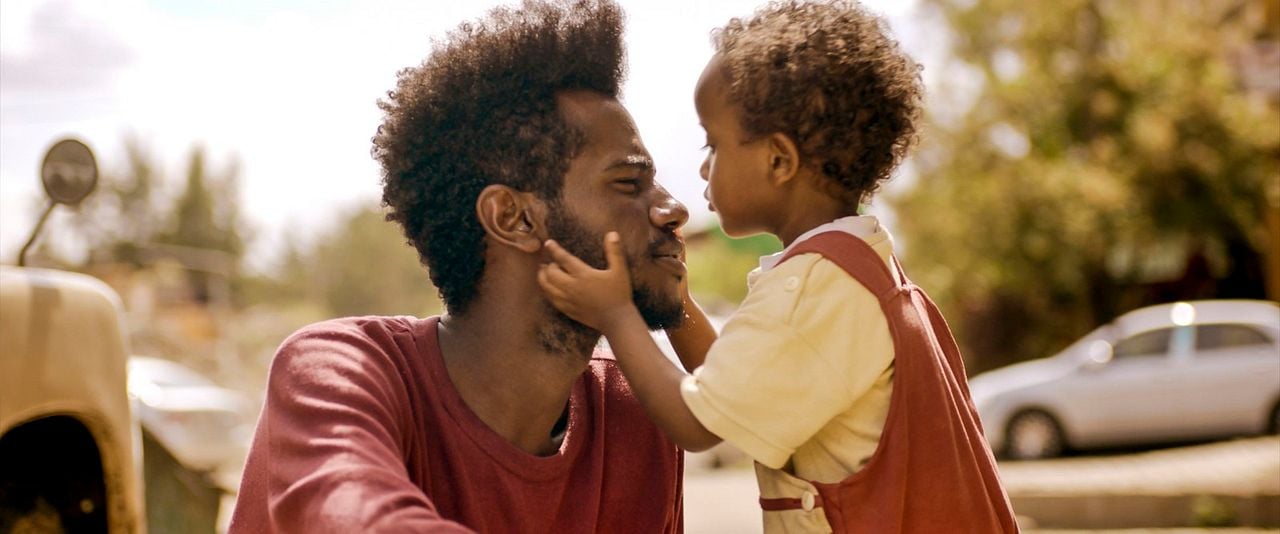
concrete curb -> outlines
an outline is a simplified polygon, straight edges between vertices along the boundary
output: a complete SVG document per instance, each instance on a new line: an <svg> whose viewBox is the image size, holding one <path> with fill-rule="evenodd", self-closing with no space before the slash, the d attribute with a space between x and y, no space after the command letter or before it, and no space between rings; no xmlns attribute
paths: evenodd
<svg viewBox="0 0 1280 534"><path fill-rule="evenodd" d="M1280 527L1280 495L1174 495L1112 494L1108 495L1019 495L1011 496L1012 505L1023 528L1071 528L1086 529L1208 527Z"/></svg>

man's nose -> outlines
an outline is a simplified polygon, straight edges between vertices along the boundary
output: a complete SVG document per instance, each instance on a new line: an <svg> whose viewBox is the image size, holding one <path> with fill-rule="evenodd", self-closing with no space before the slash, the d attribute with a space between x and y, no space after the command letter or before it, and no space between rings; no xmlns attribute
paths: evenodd
<svg viewBox="0 0 1280 534"><path fill-rule="evenodd" d="M668 231L674 231L680 228L687 222L689 215L687 208L681 203L675 199L662 187L657 188L658 197L650 209L651 222L656 226Z"/></svg>

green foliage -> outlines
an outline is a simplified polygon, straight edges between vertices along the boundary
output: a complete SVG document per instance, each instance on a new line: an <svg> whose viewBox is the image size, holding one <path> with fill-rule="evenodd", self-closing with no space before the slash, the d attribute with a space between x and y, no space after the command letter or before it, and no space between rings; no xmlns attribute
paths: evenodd
<svg viewBox="0 0 1280 534"><path fill-rule="evenodd" d="M343 316L376 314L385 315L406 314L419 316L439 313L442 307L424 266L420 264L415 250L407 244L395 225L385 220L379 209L354 209L341 218L335 228L317 237L313 244L306 246L299 244L296 237L287 239L281 255L278 273L259 295L277 306L283 302L316 301L322 303L327 316Z"/></svg>
<svg viewBox="0 0 1280 534"><path fill-rule="evenodd" d="M1232 51L1255 36L1234 2L1194 1L1061 0L1054 2L1022 2L1011 0L924 0L925 9L942 17L952 31L953 61L932 98L933 111L916 161L920 179L911 190L892 199L912 276L936 298L959 332L973 371L1047 355L1093 327L1129 309L1161 299L1149 287L1181 276L1191 254L1202 251L1218 283L1209 294L1179 294L1178 298L1209 296L1262 297L1261 264L1268 236L1264 222L1265 188L1276 181L1280 136L1280 114L1275 106L1241 90L1230 62ZM939 113L949 105L961 113Z"/></svg>
<svg viewBox="0 0 1280 534"><path fill-rule="evenodd" d="M231 256L225 270L234 271L245 248L246 228L239 208L238 189L238 165L234 161L220 174L211 174L203 148L194 146L187 161L187 177L184 188L176 199L168 200L161 195L166 181L154 154L137 138L127 137L124 144L126 164L123 170L105 172L99 189L82 204L76 215L76 227L89 243L91 263L130 263L138 267L154 260L158 252L150 250L156 243L220 252Z"/></svg>
<svg viewBox="0 0 1280 534"><path fill-rule="evenodd" d="M171 213L164 232L156 238L161 242L176 245L224 252L238 259L242 255L244 248L237 198L238 165L233 162L221 176L210 177L205 161L204 149L197 147L192 149L189 159L186 184Z"/></svg>
<svg viewBox="0 0 1280 534"><path fill-rule="evenodd" d="M239 272L248 230L239 208L238 189L238 164L234 161L219 173L210 172L203 148L193 147L187 161L187 179L180 195L171 199L162 195L166 180L155 155L136 137L126 137L124 144L126 163L123 169L104 172L99 189L82 204L75 217L75 225L88 244L89 254L82 268L113 264L129 265L136 269L152 266L158 262L172 260L185 267L190 294L200 302L218 301L227 305L241 291L245 281Z"/></svg>
<svg viewBox="0 0 1280 534"><path fill-rule="evenodd" d="M124 140L126 165L121 171L105 171L101 177L97 190L78 207L74 219L77 232L86 239L90 250L88 263L120 262L139 267L145 263L141 246L152 241L160 231L159 226L161 211L158 206L158 191L162 178L156 174L155 159L148 147L132 135Z"/></svg>
<svg viewBox="0 0 1280 534"><path fill-rule="evenodd" d="M759 265L759 257L782 250L781 243L772 235L763 234L741 239L730 238L716 225L699 233L699 237L690 239L688 243L687 263L690 287L701 304L711 312L723 315L730 313L747 294L746 274Z"/></svg>

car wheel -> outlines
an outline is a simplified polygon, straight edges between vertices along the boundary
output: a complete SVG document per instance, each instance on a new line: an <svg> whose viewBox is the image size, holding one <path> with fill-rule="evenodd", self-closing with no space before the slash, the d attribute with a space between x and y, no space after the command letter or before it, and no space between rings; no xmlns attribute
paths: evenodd
<svg viewBox="0 0 1280 534"><path fill-rule="evenodd" d="M1280 402L1278 402L1271 411L1268 429L1267 429L1270 434L1280 434Z"/></svg>
<svg viewBox="0 0 1280 534"><path fill-rule="evenodd" d="M1065 448L1064 437L1060 426L1052 416L1042 411L1032 410L1022 412L1011 419L1007 427L1006 442L1006 457L1019 460L1048 458L1060 455Z"/></svg>

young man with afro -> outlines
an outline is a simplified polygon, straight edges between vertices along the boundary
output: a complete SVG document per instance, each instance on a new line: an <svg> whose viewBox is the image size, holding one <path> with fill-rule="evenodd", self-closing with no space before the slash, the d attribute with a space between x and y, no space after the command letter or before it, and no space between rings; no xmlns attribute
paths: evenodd
<svg viewBox="0 0 1280 534"><path fill-rule="evenodd" d="M230 530L236 533L295 532L678 532L682 530L682 453L645 415L611 356L596 348L599 334L553 309L537 285L536 272L545 260L543 242L552 238L593 265L605 266L601 241L606 229L620 232L622 253L631 266L632 297L650 329L675 327L683 318L683 244L678 234L688 212L654 181L654 165L618 95L623 72L622 12L607 0L529 0L517 8L498 8L479 21L457 27L421 65L401 71L395 88L380 105L386 117L373 139L373 154L383 167L384 203L422 259L448 310L443 316L427 318L374 316L332 320L305 327L284 341L271 365L267 396L245 470Z"/></svg>

